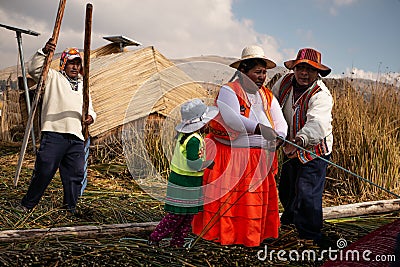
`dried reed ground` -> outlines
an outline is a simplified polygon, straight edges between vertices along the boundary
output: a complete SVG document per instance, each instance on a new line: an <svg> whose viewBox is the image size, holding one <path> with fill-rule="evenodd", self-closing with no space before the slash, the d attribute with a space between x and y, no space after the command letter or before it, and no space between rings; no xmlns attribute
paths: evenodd
<svg viewBox="0 0 400 267"><path fill-rule="evenodd" d="M31 214L24 214L12 208L26 192L33 167L34 157L28 153L22 170L18 187L14 188L12 182L18 157L19 147L2 146L0 161L0 230L12 229L41 228L80 225L95 225L155 221L159 220L163 215L162 204L146 195L135 185L124 165L107 162L92 164L89 170L89 185L79 203L81 215L73 217L58 208L63 200L60 179L56 176L39 205ZM190 251L151 247L142 241L137 241L128 238L146 239L149 233L145 233L135 235L110 236L106 235L88 238L65 237L56 239L48 238L0 243L0 265L9 266L174 266L256 266L267 263L257 260L257 252L265 247L255 248L247 248L240 246L221 246L201 240ZM366 102L364 96L343 85L339 85L339 90L333 89L335 100L334 120L335 130L335 153L332 160L338 164L371 179L398 193L398 159L396 155L399 139L398 102L398 96L386 99L379 95L374 95L379 101ZM360 201L381 199L393 197L329 167L329 176L324 198L324 205L329 206ZM398 213L392 214L326 221L323 229L331 241L332 248L336 248L335 242L341 237L351 243L375 229L400 217ZM276 240L266 240L263 244L272 250L311 249L316 247L299 242L292 228L281 229L280 238ZM318 266L323 262L283 262L275 259L267 262L276 266ZM382 145L377 137L383 135L386 145ZM381 149L385 150L384 156L381 160ZM390 119L381 119L388 115ZM360 107L360 112L354 107Z"/></svg>
<svg viewBox="0 0 400 267"><path fill-rule="evenodd" d="M18 187L14 188L12 184L12 178L15 171L15 163L17 159L17 148L3 148L0 160L1 221L0 230L11 229L40 228L81 225L95 225L155 221L159 220L163 215L162 204L149 197L127 178L128 174L126 168L120 165L104 164L92 165L89 171L89 184L79 204L82 215L75 217L67 214L58 208L63 198L58 174L49 187L39 205L33 213L27 214L19 212L13 208L14 203L19 201L27 188L34 160L32 155L27 156ZM247 248L240 246L220 246L211 242L200 240L190 251L165 248L157 248L149 246L143 241L133 239L146 239L149 233L145 232L138 234L109 235L95 236L90 238L72 237L47 238L0 243L0 266L188 266L257 266L265 263L257 259L257 252L265 247L253 248ZM354 241L380 226L400 217L397 213L383 216L373 216L334 221L325 223L324 230L332 241L332 248L335 248L335 242L341 237L350 242ZM265 241L263 245L267 245L268 249L287 250L296 249L300 251L306 249L319 249L314 246L301 243L297 240L295 230L291 228L281 229L280 239ZM267 262L276 266L319 266L323 261L287 262L275 260Z"/></svg>

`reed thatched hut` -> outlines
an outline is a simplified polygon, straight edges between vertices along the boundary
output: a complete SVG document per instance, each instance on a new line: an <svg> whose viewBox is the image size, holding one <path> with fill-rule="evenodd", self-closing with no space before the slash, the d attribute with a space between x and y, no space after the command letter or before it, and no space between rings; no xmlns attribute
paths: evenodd
<svg viewBox="0 0 400 267"><path fill-rule="evenodd" d="M197 97L201 98L206 96L206 91L201 85L196 83L182 71L181 71L169 60L153 47L147 47L139 50L120 53L115 53L91 59L90 80L90 90L94 107L98 116L96 123L90 127L91 136L96 137L101 137L109 131L115 129L124 124L143 118L147 117L152 114L158 114L164 116L168 116L172 110L188 99Z"/></svg>
<svg viewBox="0 0 400 267"><path fill-rule="evenodd" d="M194 82L171 62L152 46L130 51L125 48L122 53L118 44L112 43L91 51L90 81L89 85L94 107L98 115L96 123L90 127L90 135L96 139L102 139L110 133L117 131L123 124L150 116L159 115L165 117L175 108L188 99L196 97L206 97L206 91L202 86ZM11 126L15 124L21 128L25 128L21 113L27 109L22 90L10 90L6 95L7 102L3 101L2 131L1 140L12 141L8 133ZM58 69L59 60L55 58L51 64L51 68ZM20 119L12 119L15 114L20 114ZM11 94L16 95L11 98ZM129 106L134 107L129 110Z"/></svg>

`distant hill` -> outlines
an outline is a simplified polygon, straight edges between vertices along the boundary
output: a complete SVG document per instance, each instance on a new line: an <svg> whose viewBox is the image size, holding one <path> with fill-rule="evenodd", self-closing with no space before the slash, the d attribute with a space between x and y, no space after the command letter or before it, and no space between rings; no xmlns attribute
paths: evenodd
<svg viewBox="0 0 400 267"><path fill-rule="evenodd" d="M215 55L208 55L206 56L191 57L180 59L169 59L175 64L183 64L183 63L200 61L213 62L223 64L228 66L235 61L239 59L235 58L227 57L223 57ZM277 73L281 73L282 74L287 72L287 69L283 67L278 66L270 70L269 68L267 71L267 81L273 78Z"/></svg>
<svg viewBox="0 0 400 267"><path fill-rule="evenodd" d="M228 57L223 57L215 55L208 55L204 56L191 57L178 59L169 59L175 64L181 64L191 62L201 61L212 62L223 64L228 66L236 60L236 58ZM337 80L342 80L351 83L354 88L361 89L369 87L375 87L377 88L381 85L375 81L364 79L356 79L345 78L341 79L334 79ZM5 84L5 81L9 78L11 73L11 78L14 82L16 79L17 66L12 66L4 69L0 70L0 85ZM274 68L267 71L267 82L273 78L277 74L283 74L289 72L286 68L279 66ZM60 57L61 53L54 54L53 60ZM22 73L20 69L18 69L18 73ZM383 83L382 86L386 86ZM5 88L0 88L1 89Z"/></svg>
<svg viewBox="0 0 400 267"><path fill-rule="evenodd" d="M228 65L237 60L236 58L224 57L219 56L215 55L210 55L206 56L203 56L191 57L179 59L169 59L175 64L180 64L188 62L201 61L207 61L219 63L223 64Z"/></svg>
<svg viewBox="0 0 400 267"><path fill-rule="evenodd" d="M12 79L16 79L15 74L17 71L17 67L18 66L12 66L5 68L1 70L0 71L0 80L7 80L9 78L10 74L14 74L12 75ZM18 72L20 73L20 70L19 68ZM20 65L19 67L20 68Z"/></svg>

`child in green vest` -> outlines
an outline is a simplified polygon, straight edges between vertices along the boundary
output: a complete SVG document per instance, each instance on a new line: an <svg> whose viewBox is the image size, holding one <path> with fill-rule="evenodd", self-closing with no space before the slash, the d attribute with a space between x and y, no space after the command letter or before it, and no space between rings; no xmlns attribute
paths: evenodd
<svg viewBox="0 0 400 267"><path fill-rule="evenodd" d="M204 138L200 132L218 113L218 108L213 106L207 106L199 99L195 99L185 102L181 107L181 112L182 122L178 124L175 128L178 133L176 145L170 166L171 171L169 175L165 208L167 213L149 237L149 243L157 245L164 237L172 235L170 246L175 247L183 247L184 243L184 239L189 233L193 216L202 210L202 180L205 167L211 168L212 164L212 160L206 162L205 143Z"/></svg>

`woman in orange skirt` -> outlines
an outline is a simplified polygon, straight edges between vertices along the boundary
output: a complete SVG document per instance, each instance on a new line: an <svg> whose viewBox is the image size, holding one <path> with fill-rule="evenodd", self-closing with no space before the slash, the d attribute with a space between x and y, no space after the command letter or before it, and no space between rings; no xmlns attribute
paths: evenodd
<svg viewBox="0 0 400 267"><path fill-rule="evenodd" d="M278 198L275 180L278 167L275 151L282 143L281 138L286 138L287 126L278 102L269 89L264 86L267 69L275 67L275 63L265 57L263 49L257 46L248 46L243 49L241 59L229 65L237 70L234 81L222 86L216 99L216 104L221 112L210 124L211 132L207 141L207 158L213 158L215 164L212 170L206 170L203 179L204 207L203 211L196 215L192 223L193 233L207 240L216 242L222 245L240 244L250 247L259 246L265 238L277 238L279 225Z"/></svg>

